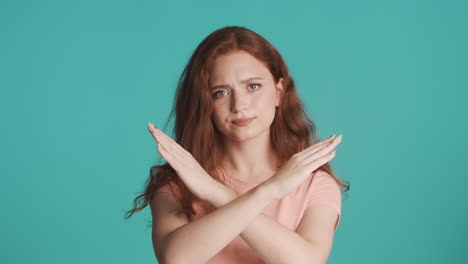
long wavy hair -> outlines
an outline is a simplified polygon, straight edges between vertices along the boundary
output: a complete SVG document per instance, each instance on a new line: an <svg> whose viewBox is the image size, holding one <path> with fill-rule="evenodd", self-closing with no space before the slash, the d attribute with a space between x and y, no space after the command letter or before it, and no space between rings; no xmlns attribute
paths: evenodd
<svg viewBox="0 0 468 264"><path fill-rule="evenodd" d="M293 79L290 75L285 62L279 52L264 38L258 34L244 27L236 26L227 26L211 33L200 43L190 58L179 79L173 108L164 126L164 131L175 110L174 140L191 154L213 178L223 183L225 182L224 174L219 169L224 154L222 144L223 136L212 121L213 99L209 90L209 74L215 60L218 56L237 51L245 51L266 65L273 77L276 84L282 77L284 90L282 94L280 105L276 107L274 119L270 127L271 143L278 158L278 169L296 153L320 141L317 135L314 123L309 118L297 93ZM157 189L169 183L174 184L181 193L182 212L189 216L196 213L193 207L193 202L199 201L208 212L212 211L216 208L192 194L167 161L162 165L155 165L151 167L149 177L145 184L145 191L134 199L134 208L127 212L125 218L127 219L150 204ZM341 187L345 188L344 192L348 191L350 186L349 182L343 181L336 176L328 162L317 169L328 172Z"/></svg>

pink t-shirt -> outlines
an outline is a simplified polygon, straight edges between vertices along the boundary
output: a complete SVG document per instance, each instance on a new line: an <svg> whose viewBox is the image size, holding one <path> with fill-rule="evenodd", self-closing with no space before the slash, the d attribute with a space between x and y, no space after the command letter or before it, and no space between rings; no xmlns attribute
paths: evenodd
<svg viewBox="0 0 468 264"><path fill-rule="evenodd" d="M334 230L336 231L340 221L341 209L341 192L339 186L333 178L327 172L317 170L294 191L278 200L275 200L265 207L262 213L290 229L296 231L300 223L306 209L313 207L329 207L335 209L338 214L338 218ZM260 263L264 264L264 262L250 246L239 235L233 240L207 263L209 264L252 263ZM226 186L238 194L243 194L261 183L254 183L242 181L236 178L226 175ZM181 196L176 185L171 185L175 187L173 193L168 183L156 191L161 192L167 192L172 193L177 199ZM196 215L191 215L189 220L192 221L204 215L203 209L196 202L193 204Z"/></svg>

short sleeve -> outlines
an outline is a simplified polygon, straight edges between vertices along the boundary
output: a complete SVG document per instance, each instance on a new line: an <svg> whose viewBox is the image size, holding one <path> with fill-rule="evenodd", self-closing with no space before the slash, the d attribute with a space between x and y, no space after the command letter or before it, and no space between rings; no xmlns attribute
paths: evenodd
<svg viewBox="0 0 468 264"><path fill-rule="evenodd" d="M180 199L182 195L181 194L179 187L174 183L172 181L170 182L156 190L156 192L164 192L171 193L175 198Z"/></svg>
<svg viewBox="0 0 468 264"><path fill-rule="evenodd" d="M338 184L330 174L324 171L319 170L315 173L313 177L312 182L310 186L310 192L308 198L306 209L314 207L329 207L335 209L338 214L338 218L334 228L335 232L341 219L341 191Z"/></svg>

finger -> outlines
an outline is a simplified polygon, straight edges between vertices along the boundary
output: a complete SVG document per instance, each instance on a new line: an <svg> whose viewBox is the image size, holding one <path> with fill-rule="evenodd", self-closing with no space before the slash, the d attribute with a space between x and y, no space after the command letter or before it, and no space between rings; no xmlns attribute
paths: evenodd
<svg viewBox="0 0 468 264"><path fill-rule="evenodd" d="M316 149L313 149L304 154L304 158L308 163L308 160L312 159L312 160L316 159L321 156L322 156L327 153L328 153L340 143L341 143L342 137L342 135L339 136L327 144L325 144L320 147Z"/></svg>
<svg viewBox="0 0 468 264"><path fill-rule="evenodd" d="M173 167L181 167L183 163L189 161L187 160L191 158L192 157L188 156L188 152L184 149L174 140L168 136L162 131L161 130L156 128L155 133L159 139L161 143L160 145L162 145L167 152L170 153L172 159L171 161L173 165Z"/></svg>
<svg viewBox="0 0 468 264"><path fill-rule="evenodd" d="M159 137L161 141L165 143L168 147L172 145L174 145L175 141L164 133L162 130L156 128L155 131L155 132Z"/></svg>
<svg viewBox="0 0 468 264"><path fill-rule="evenodd" d="M158 143L157 149L166 161L174 168L178 168L180 163L183 159L183 158L178 150L174 147L174 143L175 144L179 145L174 141L168 140L171 138L165 135L161 130L156 128L154 125L149 122L148 123L148 128L151 133Z"/></svg>
<svg viewBox="0 0 468 264"><path fill-rule="evenodd" d="M155 139L158 143L159 144L161 144L165 146L166 150L170 151L170 143L171 143L168 139L168 138L161 130L156 128L153 124L149 123L148 128L151 133Z"/></svg>
<svg viewBox="0 0 468 264"><path fill-rule="evenodd" d="M148 124L148 129L152 136L157 142L158 144L162 144L163 143L162 138L158 132L157 134L157 130L153 124L149 123Z"/></svg>
<svg viewBox="0 0 468 264"><path fill-rule="evenodd" d="M167 150L171 152L175 155L179 156L179 158L183 158L184 155L186 155L183 148L174 140L170 137L168 136L162 131L158 129L156 129L155 133L157 134L161 142Z"/></svg>
<svg viewBox="0 0 468 264"><path fill-rule="evenodd" d="M302 156L303 155L308 155L310 152L320 148L328 144L334 140L335 139L334 137L335 135L332 136L318 143L312 145L308 147L300 152L298 153Z"/></svg>
<svg viewBox="0 0 468 264"><path fill-rule="evenodd" d="M318 148L321 146L322 146L329 143L333 138L334 135L322 141L311 145L302 150L295 154L299 156L303 155L311 150Z"/></svg>
<svg viewBox="0 0 468 264"><path fill-rule="evenodd" d="M174 153L170 151L162 145L157 146L161 149L162 153L164 153L166 161L168 162L175 171L179 172L183 170L185 168L184 159L181 159L180 156L176 155L174 155Z"/></svg>
<svg viewBox="0 0 468 264"><path fill-rule="evenodd" d="M159 144L157 147L157 149L163 158L170 164L173 169L177 170L178 166L178 164L174 157L171 153L171 152L166 149L163 145Z"/></svg>
<svg viewBox="0 0 468 264"><path fill-rule="evenodd" d="M309 168L314 170L318 168L324 164L328 162L336 156L336 151L334 151L332 152L327 154L306 164Z"/></svg>
<svg viewBox="0 0 468 264"><path fill-rule="evenodd" d="M155 133L158 135L160 140L166 145L166 149L173 151L177 151L180 155L184 155L186 154L186 150L181 146L173 139L167 135L161 130L157 128L154 128Z"/></svg>

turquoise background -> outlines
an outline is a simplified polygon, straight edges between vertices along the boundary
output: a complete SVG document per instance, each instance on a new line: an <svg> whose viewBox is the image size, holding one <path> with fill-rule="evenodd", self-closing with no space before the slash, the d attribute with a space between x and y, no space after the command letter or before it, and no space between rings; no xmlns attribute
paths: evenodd
<svg viewBox="0 0 468 264"><path fill-rule="evenodd" d="M321 139L333 133L344 135L332 164L339 177L351 183L351 188L343 202L341 223L335 235L334 246L328 263L468 263L467 220L467 163L468 3L464 1L241 1L223 3L219 1L168 2L154 1L16 1L0 1L1 172L1 263L156 263L152 247L149 207L125 221L122 215L132 207L133 198L142 191L151 166L159 160L156 144L146 129L147 121L162 126L169 114L177 80L189 57L201 40L216 29L230 25L246 26L268 39L283 54Z"/></svg>

